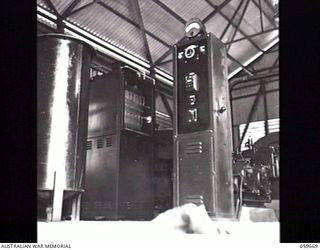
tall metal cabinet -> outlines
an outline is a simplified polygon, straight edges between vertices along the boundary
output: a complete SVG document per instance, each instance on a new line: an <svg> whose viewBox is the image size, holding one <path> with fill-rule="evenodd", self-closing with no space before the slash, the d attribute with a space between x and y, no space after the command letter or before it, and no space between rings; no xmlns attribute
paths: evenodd
<svg viewBox="0 0 320 250"><path fill-rule="evenodd" d="M209 33L204 33L177 43L174 47L174 69L175 77L174 98L174 201L176 206L191 202L198 204L204 204L209 215L214 218L234 218L232 168L232 145L231 122L227 75L227 60L225 47L216 37Z"/></svg>
<svg viewBox="0 0 320 250"><path fill-rule="evenodd" d="M153 145L152 139L154 128L155 113L154 94L154 80L126 66L118 69L112 73L94 78L91 83L90 92L87 148L85 184L85 192L82 198L81 219L86 220L147 220L153 218L153 191L152 187Z"/></svg>

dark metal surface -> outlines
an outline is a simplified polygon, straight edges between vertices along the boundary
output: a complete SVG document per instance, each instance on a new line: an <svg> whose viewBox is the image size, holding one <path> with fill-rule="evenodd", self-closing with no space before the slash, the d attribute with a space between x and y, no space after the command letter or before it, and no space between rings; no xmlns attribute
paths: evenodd
<svg viewBox="0 0 320 250"><path fill-rule="evenodd" d="M152 142L150 137L139 135L133 132L122 132L120 135L116 134L88 139L86 172L85 183L85 191L82 198L81 219L86 220L136 220L151 219L153 215L152 166Z"/></svg>
<svg viewBox="0 0 320 250"><path fill-rule="evenodd" d="M131 132L123 132L120 137L119 173L119 206L118 219L135 220L148 220L153 218L153 209L154 203L153 196L152 177L153 155L153 145L152 138Z"/></svg>
<svg viewBox="0 0 320 250"><path fill-rule="evenodd" d="M93 52L92 48L81 41L71 37L63 35L52 34L50 35L43 35L38 37L37 53L37 151L38 158L37 169L37 190L53 190L54 186L54 177L55 173L60 176L58 178L65 190L77 190L82 188L82 182L85 164L85 144L87 132L87 114L89 93L88 91L89 67Z"/></svg>
<svg viewBox="0 0 320 250"><path fill-rule="evenodd" d="M81 220L146 220L153 218L153 190L152 185L153 145L152 138L155 114L154 105L154 90L153 79L146 77L127 67L120 67L112 73L94 78L91 83L90 94L87 157L86 167L85 190L82 200ZM145 118L151 116L152 120L149 124Z"/></svg>
<svg viewBox="0 0 320 250"><path fill-rule="evenodd" d="M177 141L178 153L179 157L178 162L179 169L178 180L179 180L178 187L178 204L181 205L190 201L190 197L197 196L203 196L205 206L210 216L215 216L217 213L217 203L216 196L217 192L216 187L217 186L216 179L217 174L216 171L216 166L213 157L213 133L207 132L202 132L198 133L188 134L178 136Z"/></svg>
<svg viewBox="0 0 320 250"><path fill-rule="evenodd" d="M90 86L90 100L89 109L88 132L88 138L115 133L115 131L125 129L148 135L152 135L154 126L155 115L154 110L154 80L148 76L143 79L143 76L136 71L134 71L129 68L122 68L106 75L95 77ZM147 120L149 116L152 120Z"/></svg>
<svg viewBox="0 0 320 250"><path fill-rule="evenodd" d="M94 80L90 82L90 101L89 106L88 129L88 138L90 138L110 134L115 133L118 124L120 120L120 116L117 114L120 109L119 105L120 93L119 95L120 83L121 79L120 74L114 74L110 73L110 74L99 76L94 78Z"/></svg>
<svg viewBox="0 0 320 250"><path fill-rule="evenodd" d="M187 59L178 60L178 74L178 80L177 84L178 92L177 98L178 106L177 116L178 128L178 133L186 133L198 131L202 131L208 129L210 125L209 105L209 88L208 84L202 84L208 82L209 76L204 65L208 65L209 61L208 54L203 54L199 52L199 48L196 48L196 54L193 59L199 56L199 59L195 62L192 61L192 59L187 60ZM196 94L197 99L194 107L198 109L198 122L194 123L188 123L188 114L187 110L188 104L188 96L191 94ZM202 83L198 90L191 90L187 93L186 93L184 81L185 81L185 75L189 72L194 72ZM182 53L192 44L196 44L200 46L206 46L208 49L208 39L202 36L199 38L193 39L193 43L189 42L185 44L179 46L177 53Z"/></svg>
<svg viewBox="0 0 320 250"><path fill-rule="evenodd" d="M87 142L87 153L85 181L85 191L82 198L81 215L81 219L101 219L99 218L117 219L118 211L118 186L119 174L118 163L119 159L117 157L119 153L119 138L115 135L109 135L107 136L101 136L93 138L89 138Z"/></svg>
<svg viewBox="0 0 320 250"><path fill-rule="evenodd" d="M271 133L261 138L255 142L254 146L258 149L266 147L273 146L279 147L279 132L273 132L275 133Z"/></svg>
<svg viewBox="0 0 320 250"><path fill-rule="evenodd" d="M174 201L176 206L196 199L198 204L202 202L206 205L207 212L214 218L235 218L233 194L232 159L232 144L231 119L227 75L226 52L222 43L211 34L179 43L175 46L175 79L177 83L174 89L174 115ZM201 50L197 50L193 56L178 59L180 50L190 45L206 46ZM191 89L186 85L185 76L190 70L198 76L198 87ZM198 109L198 120L191 122L181 114L187 113L189 109ZM189 102L190 95L196 95L196 104Z"/></svg>
<svg viewBox="0 0 320 250"><path fill-rule="evenodd" d="M154 199L154 208L157 213L160 213L172 208L173 206L173 180L172 176L173 168L173 130L171 129L169 130L155 131L154 142L154 158L153 177Z"/></svg>

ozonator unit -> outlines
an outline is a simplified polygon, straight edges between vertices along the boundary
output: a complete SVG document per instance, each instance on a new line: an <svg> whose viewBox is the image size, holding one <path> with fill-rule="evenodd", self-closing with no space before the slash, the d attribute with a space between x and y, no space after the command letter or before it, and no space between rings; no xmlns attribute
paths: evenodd
<svg viewBox="0 0 320 250"><path fill-rule="evenodd" d="M209 215L214 219L231 219L235 217L233 193L232 158L232 141L231 118L227 74L227 57L224 44L213 35L206 32L205 28L198 19L191 19L185 26L185 38L181 41L174 45L174 74L175 78L174 95L174 205L179 206L187 203L204 204Z"/></svg>
<svg viewBox="0 0 320 250"><path fill-rule="evenodd" d="M89 91L89 73L91 61L95 54L93 48L81 40L62 34L41 34L37 40L37 180L38 214L38 220L58 221L71 216L73 220L79 218L80 197L84 190L83 181L86 157L86 146Z"/></svg>

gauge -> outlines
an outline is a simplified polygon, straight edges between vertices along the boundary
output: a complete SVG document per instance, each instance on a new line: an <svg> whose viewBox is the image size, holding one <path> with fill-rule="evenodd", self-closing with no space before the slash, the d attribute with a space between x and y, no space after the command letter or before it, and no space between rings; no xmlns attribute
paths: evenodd
<svg viewBox="0 0 320 250"><path fill-rule="evenodd" d="M205 28L200 19L196 18L192 18L186 23L185 28L185 36L189 37L193 37L197 36L200 32L205 32Z"/></svg>

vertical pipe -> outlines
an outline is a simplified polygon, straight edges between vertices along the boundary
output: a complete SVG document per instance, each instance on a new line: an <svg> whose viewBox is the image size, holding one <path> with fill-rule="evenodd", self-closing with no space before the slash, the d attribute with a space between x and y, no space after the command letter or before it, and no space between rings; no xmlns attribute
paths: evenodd
<svg viewBox="0 0 320 250"><path fill-rule="evenodd" d="M264 115L265 125L264 123L265 129L265 135L268 135L269 133L268 115L267 96L266 89L264 81L262 82L263 92L263 99L264 111Z"/></svg>

